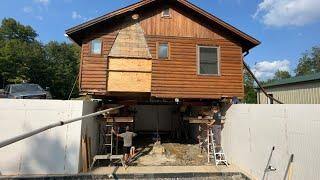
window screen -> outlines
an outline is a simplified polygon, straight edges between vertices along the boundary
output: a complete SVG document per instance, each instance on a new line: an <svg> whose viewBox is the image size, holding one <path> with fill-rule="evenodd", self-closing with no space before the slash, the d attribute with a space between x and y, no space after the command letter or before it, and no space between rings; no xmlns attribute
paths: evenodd
<svg viewBox="0 0 320 180"><path fill-rule="evenodd" d="M91 54L101 54L101 51L102 43L100 39L96 39L96 40L91 41Z"/></svg>
<svg viewBox="0 0 320 180"><path fill-rule="evenodd" d="M159 43L158 56L159 59L168 59L169 48L168 47L168 43Z"/></svg>
<svg viewBox="0 0 320 180"><path fill-rule="evenodd" d="M170 12L169 8L167 8L163 10L163 14L161 14L165 17L169 17L170 16Z"/></svg>
<svg viewBox="0 0 320 180"><path fill-rule="evenodd" d="M218 55L218 48L214 47L202 47L200 46L198 50L199 56L199 72L200 74L217 75L219 74Z"/></svg>

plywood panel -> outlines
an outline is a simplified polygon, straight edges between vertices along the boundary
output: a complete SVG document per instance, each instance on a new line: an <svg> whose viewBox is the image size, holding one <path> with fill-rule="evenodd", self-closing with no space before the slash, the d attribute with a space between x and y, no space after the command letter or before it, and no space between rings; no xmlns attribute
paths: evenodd
<svg viewBox="0 0 320 180"><path fill-rule="evenodd" d="M127 72L109 72L108 81L108 91L111 92L151 92L151 73L147 73Z"/></svg>
<svg viewBox="0 0 320 180"><path fill-rule="evenodd" d="M109 61L109 70L119 70L136 71L150 71L151 73L152 67L152 62L151 60L141 59L134 59L116 58L111 58L110 56Z"/></svg>

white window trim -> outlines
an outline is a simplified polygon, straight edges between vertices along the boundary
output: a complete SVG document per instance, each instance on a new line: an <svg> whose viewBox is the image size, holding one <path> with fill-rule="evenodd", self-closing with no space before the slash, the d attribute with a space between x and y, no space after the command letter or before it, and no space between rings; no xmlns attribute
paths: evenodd
<svg viewBox="0 0 320 180"><path fill-rule="evenodd" d="M161 17L165 17L166 18L171 17L171 9L170 8L167 8L163 9L163 10L161 14ZM169 12L169 14L167 15L164 14L164 10L168 10Z"/></svg>
<svg viewBox="0 0 320 180"><path fill-rule="evenodd" d="M220 62L221 58L220 53L220 47L218 46L209 46L197 45L197 75L210 76L221 76ZM201 74L200 71L200 48L203 48L201 47L208 48L217 49L217 59L218 73L216 74Z"/></svg>
<svg viewBox="0 0 320 180"><path fill-rule="evenodd" d="M157 50L157 59L162 60L169 60L170 58L170 43L165 41L161 42L157 42L157 48L156 46ZM159 53L160 45L161 44L167 44L167 49L168 47L167 52L167 58L160 58L159 54L160 52Z"/></svg>
<svg viewBox="0 0 320 180"><path fill-rule="evenodd" d="M97 56L102 55L103 47L102 43L103 43L102 39L98 38L97 39L91 40L90 45L90 54L92 55L96 55ZM93 49L92 50L93 46L93 42L96 40L99 40L100 42L100 53L95 53L92 51Z"/></svg>

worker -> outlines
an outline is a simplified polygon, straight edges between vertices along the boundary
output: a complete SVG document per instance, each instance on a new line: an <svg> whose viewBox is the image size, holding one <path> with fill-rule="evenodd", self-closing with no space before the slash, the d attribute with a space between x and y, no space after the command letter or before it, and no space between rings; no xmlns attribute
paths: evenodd
<svg viewBox="0 0 320 180"><path fill-rule="evenodd" d="M137 134L133 132L131 132L129 126L126 126L126 132L119 134L114 131L114 129L112 129L112 134L113 132L116 136L124 138L123 139L123 149L124 157L124 161L127 166L129 159L129 158L133 158L129 156L131 155L130 154L132 155L133 154L131 149L132 145L132 141L133 137L135 137Z"/></svg>
<svg viewBox="0 0 320 180"><path fill-rule="evenodd" d="M208 124L209 127L212 127L213 135L215 140L215 144L217 152L219 152L221 149L221 136L222 124L225 122L222 120L222 116L220 110L218 106L214 106L212 109L213 115L213 120L211 120Z"/></svg>

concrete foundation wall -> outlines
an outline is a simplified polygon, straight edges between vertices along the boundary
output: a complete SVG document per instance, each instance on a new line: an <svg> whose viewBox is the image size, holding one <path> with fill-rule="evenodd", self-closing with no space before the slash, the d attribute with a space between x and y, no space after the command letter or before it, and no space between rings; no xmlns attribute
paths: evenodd
<svg viewBox="0 0 320 180"><path fill-rule="evenodd" d="M34 136L0 149L0 174L5 175L34 174L64 174L79 173L80 144L81 134L81 121L52 129L41 133ZM8 139L55 122L82 116L84 112L87 113L94 109L84 110L84 101L70 101L48 100L24 100L0 99L0 141Z"/></svg>
<svg viewBox="0 0 320 180"><path fill-rule="evenodd" d="M265 179L284 179L287 170L290 154L294 154L294 160L292 168L292 176L294 180L307 179L320 179L320 173L319 169L320 165L320 145L319 141L320 137L320 105L232 105L228 111L226 116L227 120L223 132L223 147L230 162L235 164L258 179L262 179L273 145L275 149L271 157L271 165L278 170L270 172L265 174Z"/></svg>

